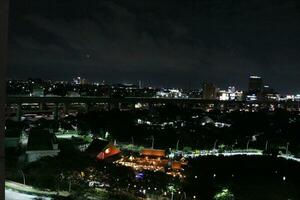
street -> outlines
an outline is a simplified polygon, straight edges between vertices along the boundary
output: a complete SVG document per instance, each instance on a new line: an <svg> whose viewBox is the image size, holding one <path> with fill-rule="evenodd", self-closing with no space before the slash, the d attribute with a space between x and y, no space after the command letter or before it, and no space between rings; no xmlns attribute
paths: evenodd
<svg viewBox="0 0 300 200"><path fill-rule="evenodd" d="M19 193L15 191L8 189L6 189L5 192L5 200L34 200L38 199L45 200L50 200L52 199L48 197L44 197L32 195L21 193Z"/></svg>

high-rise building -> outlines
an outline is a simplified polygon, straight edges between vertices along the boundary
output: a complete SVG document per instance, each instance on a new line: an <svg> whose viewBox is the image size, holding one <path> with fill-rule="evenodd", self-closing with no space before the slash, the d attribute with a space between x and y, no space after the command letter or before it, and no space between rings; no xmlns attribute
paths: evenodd
<svg viewBox="0 0 300 200"><path fill-rule="evenodd" d="M73 83L77 85L82 84L87 84L87 80L84 78L79 77L75 77L74 79L73 77Z"/></svg>
<svg viewBox="0 0 300 200"><path fill-rule="evenodd" d="M279 99L279 94L277 92L276 93L274 89L267 85L264 85L262 95L263 100L268 100L266 101L272 100L274 101Z"/></svg>
<svg viewBox="0 0 300 200"><path fill-rule="evenodd" d="M77 85L79 85L81 81L81 77L75 77L77 78L73 78L73 83Z"/></svg>
<svg viewBox="0 0 300 200"><path fill-rule="evenodd" d="M203 99L212 100L217 98L217 89L214 84L206 82L203 83L202 92L202 97Z"/></svg>
<svg viewBox="0 0 300 200"><path fill-rule="evenodd" d="M263 81L261 77L257 76L250 76L249 78L248 93L250 94L254 94L258 96L259 96L263 89Z"/></svg>

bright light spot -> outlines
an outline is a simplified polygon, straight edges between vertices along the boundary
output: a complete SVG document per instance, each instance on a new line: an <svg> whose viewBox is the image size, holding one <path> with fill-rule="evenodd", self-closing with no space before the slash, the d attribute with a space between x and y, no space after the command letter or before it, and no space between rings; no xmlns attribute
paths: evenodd
<svg viewBox="0 0 300 200"><path fill-rule="evenodd" d="M222 189L222 191L218 193L214 196L214 200L230 199L234 199L234 195L226 188Z"/></svg>
<svg viewBox="0 0 300 200"><path fill-rule="evenodd" d="M110 153L110 148L107 148L105 151L106 154Z"/></svg>

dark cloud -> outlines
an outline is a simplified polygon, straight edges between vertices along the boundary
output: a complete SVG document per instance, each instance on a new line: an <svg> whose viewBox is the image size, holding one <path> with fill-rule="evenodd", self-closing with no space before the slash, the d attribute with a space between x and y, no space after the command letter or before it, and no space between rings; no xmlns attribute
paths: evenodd
<svg viewBox="0 0 300 200"><path fill-rule="evenodd" d="M155 85L178 86L184 87L190 84L194 87L200 87L202 81L209 80L222 87L234 84L245 89L249 74L257 74L263 76L270 85L283 92L299 92L300 59L298 55L300 48L300 40L299 36L300 26L299 4L297 0L246 1L230 0L226 1L216 0L165 1L87 0L39 0L12 0L11 5L10 32L10 49L9 76L18 78L37 77L56 79L69 79L74 76L80 75L92 80L106 80L110 82L133 81L142 80Z"/></svg>

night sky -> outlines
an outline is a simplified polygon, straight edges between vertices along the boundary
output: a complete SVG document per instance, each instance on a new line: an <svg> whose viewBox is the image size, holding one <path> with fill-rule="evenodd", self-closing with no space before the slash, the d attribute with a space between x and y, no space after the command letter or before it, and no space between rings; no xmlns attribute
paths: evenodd
<svg viewBox="0 0 300 200"><path fill-rule="evenodd" d="M156 86L200 88L203 81L210 81L221 87L234 85L241 89L247 89L248 75L253 74L262 76L266 83L274 87L277 91L285 93L292 92L300 92L300 0L244 0L183 0L179 1L131 0L11 0L9 36L9 62L8 77L25 79L29 77L59 80L69 80L75 76L81 76L93 81L100 81L105 80L110 83L131 82L136 83L140 79L145 84Z"/></svg>

